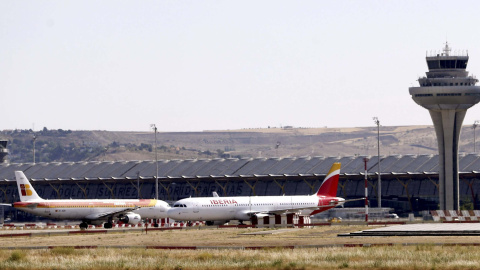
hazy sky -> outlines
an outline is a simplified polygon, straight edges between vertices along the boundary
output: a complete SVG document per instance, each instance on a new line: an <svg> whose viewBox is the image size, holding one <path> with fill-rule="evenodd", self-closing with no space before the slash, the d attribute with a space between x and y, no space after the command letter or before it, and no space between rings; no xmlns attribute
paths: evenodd
<svg viewBox="0 0 480 270"><path fill-rule="evenodd" d="M372 116L378 116L383 126L432 124L428 111L415 104L408 93L408 87L418 85L417 79L427 71L425 60L426 51L441 49L447 39L453 51L467 50L471 58L467 69L472 75L480 74L480 1L214 1L36 1L0 0L0 129L53 129L135 131L148 131L154 122L161 131L192 131L248 128L287 125L302 127L343 127L374 126ZM469 126L480 117L480 104L468 111L464 124Z"/></svg>

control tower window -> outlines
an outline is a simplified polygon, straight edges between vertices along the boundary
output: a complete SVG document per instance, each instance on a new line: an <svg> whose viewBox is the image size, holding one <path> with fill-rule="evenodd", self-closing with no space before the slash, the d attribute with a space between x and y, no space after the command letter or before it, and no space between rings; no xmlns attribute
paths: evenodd
<svg viewBox="0 0 480 270"><path fill-rule="evenodd" d="M466 69L467 64L467 60L457 60L457 64L456 65L458 69Z"/></svg>
<svg viewBox="0 0 480 270"><path fill-rule="evenodd" d="M466 69L468 61L469 60L428 60L427 63L428 67L430 70L435 69Z"/></svg>
<svg viewBox="0 0 480 270"><path fill-rule="evenodd" d="M463 94L459 93L440 93L436 94L436 96L460 96Z"/></svg>
<svg viewBox="0 0 480 270"><path fill-rule="evenodd" d="M440 60L440 68L443 69L451 69L455 68L455 62L457 61L453 60Z"/></svg>
<svg viewBox="0 0 480 270"><path fill-rule="evenodd" d="M440 68L438 60L429 60L431 61L427 61L428 67L430 69L438 69Z"/></svg>

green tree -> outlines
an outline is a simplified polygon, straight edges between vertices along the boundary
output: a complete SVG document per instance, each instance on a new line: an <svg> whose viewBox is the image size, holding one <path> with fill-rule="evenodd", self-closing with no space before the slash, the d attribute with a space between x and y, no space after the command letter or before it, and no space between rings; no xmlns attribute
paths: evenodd
<svg viewBox="0 0 480 270"><path fill-rule="evenodd" d="M469 197L467 197L467 198L461 201L460 210L474 210L474 205L472 201L471 201Z"/></svg>

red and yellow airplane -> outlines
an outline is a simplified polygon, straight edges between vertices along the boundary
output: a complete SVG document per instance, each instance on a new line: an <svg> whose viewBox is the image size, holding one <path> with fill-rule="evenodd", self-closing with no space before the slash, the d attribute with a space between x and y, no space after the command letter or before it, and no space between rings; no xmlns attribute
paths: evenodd
<svg viewBox="0 0 480 270"><path fill-rule="evenodd" d="M138 224L142 218L158 219L167 217L167 211L170 207L165 201L150 199L78 199L52 200L44 200L39 196L22 171L15 171L15 175L20 198L20 202L13 203L14 208L39 216L55 219L68 220L82 220L80 228L85 229L91 224L98 225L103 223L104 228L112 228L112 221L117 220L129 224Z"/></svg>

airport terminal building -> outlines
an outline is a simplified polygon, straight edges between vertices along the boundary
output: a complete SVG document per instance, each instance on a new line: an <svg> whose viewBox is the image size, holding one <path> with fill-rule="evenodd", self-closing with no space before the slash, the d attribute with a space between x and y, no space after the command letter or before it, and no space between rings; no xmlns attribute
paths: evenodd
<svg viewBox="0 0 480 270"><path fill-rule="evenodd" d="M158 162L159 199L171 202L188 197L211 196L214 190L221 196L307 195L316 192L333 162L341 162L342 166L337 196L349 199L364 197L365 185L364 158L368 158L368 190L371 207L377 207L377 156L352 156L348 157L315 157L220 159L162 160ZM11 203L18 200L17 188L14 178L14 171L19 170L24 171L41 197L51 199L154 198L156 166L155 161L118 161L114 162L14 163L0 164L0 202ZM438 155L393 155L381 157L382 207L394 208L397 213L404 214L426 210L435 210L439 208ZM461 204L479 209L480 173L480 155L476 154L459 155L460 187ZM348 202L345 207L360 207L364 205L364 201Z"/></svg>

